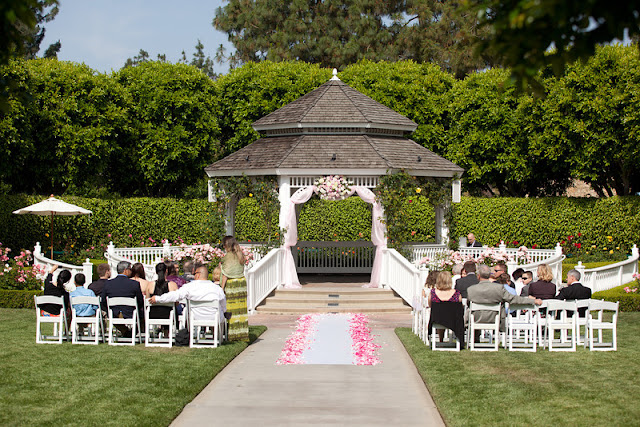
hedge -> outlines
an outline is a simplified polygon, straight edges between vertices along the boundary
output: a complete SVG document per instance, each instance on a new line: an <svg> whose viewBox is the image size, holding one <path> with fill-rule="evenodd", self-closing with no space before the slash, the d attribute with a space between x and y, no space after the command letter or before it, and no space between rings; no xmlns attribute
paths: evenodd
<svg viewBox="0 0 640 427"><path fill-rule="evenodd" d="M452 205L453 213L450 236L455 239L472 231L483 244L497 245L500 240L513 244L550 248L569 235L582 234L581 243L585 249L595 245L599 251L629 253L631 245L640 243L640 196L601 198L485 198L463 197L461 203ZM72 245L85 249L113 240L117 245L138 246L143 239L147 245L158 244L164 237L172 241L180 238L189 243L204 241L216 243L224 231L222 218L215 214L210 203L200 199L137 198L107 200L76 197L62 197L67 201L94 211L90 217L55 217L54 235L56 250ZM369 239L371 228L371 207L355 196L346 200L337 202L320 201L314 198L300 207L298 233L301 240L346 240ZM13 249L30 248L39 240L46 248L50 226L49 218L30 215L12 215L12 211L42 200L46 196L0 196L0 243ZM267 235L261 211L252 200L242 199L236 210L236 234L239 240L263 241ZM404 238L408 241L434 241L434 213L427 199L419 198L405 208L413 211ZM273 231L277 232L277 218L272 218Z"/></svg>
<svg viewBox="0 0 640 427"><path fill-rule="evenodd" d="M5 308L34 308L34 295L43 295L43 291L19 290L0 290L0 307Z"/></svg>
<svg viewBox="0 0 640 427"><path fill-rule="evenodd" d="M593 299L602 299L613 302L619 302L619 310L627 312L640 311L640 294L634 293L626 293L623 289L625 287L635 283L636 282L634 282L627 284L604 291L595 292L592 296Z"/></svg>

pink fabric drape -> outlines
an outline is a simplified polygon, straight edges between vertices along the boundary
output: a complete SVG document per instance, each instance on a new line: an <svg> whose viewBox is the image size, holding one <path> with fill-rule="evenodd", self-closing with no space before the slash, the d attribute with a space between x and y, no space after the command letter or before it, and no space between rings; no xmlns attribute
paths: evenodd
<svg viewBox="0 0 640 427"><path fill-rule="evenodd" d="M284 242L285 253L284 266L284 288L300 288L300 285L291 248L297 243L298 236L297 231L297 222L295 210L295 205L304 203L310 199L314 193L315 186L311 186L297 190L291 197L289 209L287 216L286 230ZM372 230L371 232L372 242L376 247L376 251L372 270L370 283L365 287L379 287L382 258L382 251L386 248L385 225L379 220L383 215L383 211L381 205L375 201L375 195L371 190L365 187L357 186L353 188L349 196L355 193L364 201L373 205L372 214Z"/></svg>

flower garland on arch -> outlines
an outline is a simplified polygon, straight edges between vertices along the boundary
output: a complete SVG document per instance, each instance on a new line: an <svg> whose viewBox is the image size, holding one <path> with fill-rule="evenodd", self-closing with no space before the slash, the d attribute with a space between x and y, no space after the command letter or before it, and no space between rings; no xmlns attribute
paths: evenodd
<svg viewBox="0 0 640 427"><path fill-rule="evenodd" d="M351 191L351 187L354 183L348 180L343 175L330 175L317 179L314 183L315 188L314 193L318 195L323 200L337 201L346 199L349 195Z"/></svg>

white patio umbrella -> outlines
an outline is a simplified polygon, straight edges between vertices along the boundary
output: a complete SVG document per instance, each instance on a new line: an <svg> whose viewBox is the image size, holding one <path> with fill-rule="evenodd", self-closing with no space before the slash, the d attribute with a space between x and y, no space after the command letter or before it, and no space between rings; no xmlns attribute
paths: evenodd
<svg viewBox="0 0 640 427"><path fill-rule="evenodd" d="M48 199L15 211L12 213L17 214L33 214L43 216L51 216L51 259L53 259L53 216L56 215L68 216L81 215L87 215L92 213L92 211L83 208L63 201L55 198L51 195Z"/></svg>

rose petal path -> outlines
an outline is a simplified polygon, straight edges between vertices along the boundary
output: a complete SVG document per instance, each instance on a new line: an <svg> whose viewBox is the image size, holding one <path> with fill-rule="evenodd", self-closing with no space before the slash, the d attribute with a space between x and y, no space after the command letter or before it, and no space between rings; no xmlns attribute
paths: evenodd
<svg viewBox="0 0 640 427"><path fill-rule="evenodd" d="M182 412L172 423L176 426L220 425L229 426L358 426L445 426L417 370L394 332L393 326L406 326L411 316L400 321L378 320L372 315L370 326L381 348L377 351L383 363L372 366L342 365L276 365L287 338L293 330L297 317L275 316L272 323L255 315L250 321L254 324L266 324L269 328L263 335L225 368Z"/></svg>

